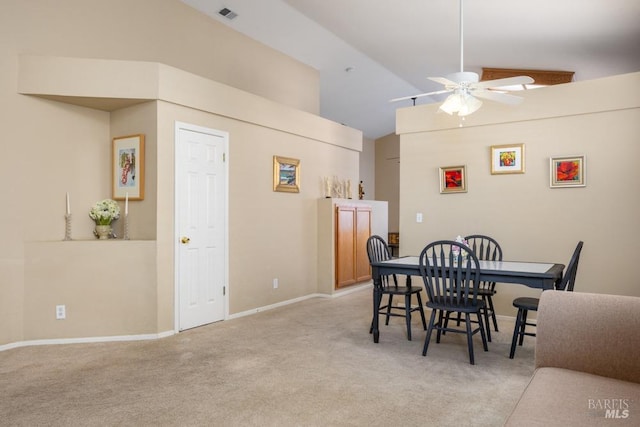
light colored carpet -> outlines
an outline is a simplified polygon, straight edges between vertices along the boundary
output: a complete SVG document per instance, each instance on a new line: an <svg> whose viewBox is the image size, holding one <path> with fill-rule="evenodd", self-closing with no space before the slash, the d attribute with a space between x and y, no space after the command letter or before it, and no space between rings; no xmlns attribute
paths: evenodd
<svg viewBox="0 0 640 427"><path fill-rule="evenodd" d="M0 426L90 426L102 425L149 426L429 426L501 426L533 374L533 337L525 341L525 347L518 347L514 361L508 358L513 321L500 319L500 333L494 333L488 352L483 352L479 336L475 337L476 366L469 366L465 335L448 333L438 345L433 336L427 357L421 355L425 334L416 315L413 324L413 342L406 341L403 318L393 318L389 326L381 325L380 343L375 344L368 332L371 318L371 288L334 299L316 298L254 315L209 325L155 341L62 345L17 348L0 353Z"/></svg>

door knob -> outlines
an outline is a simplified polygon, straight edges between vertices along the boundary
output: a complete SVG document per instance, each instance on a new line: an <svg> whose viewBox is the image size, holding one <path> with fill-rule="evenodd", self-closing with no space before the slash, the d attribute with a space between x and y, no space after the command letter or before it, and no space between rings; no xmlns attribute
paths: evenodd
<svg viewBox="0 0 640 427"><path fill-rule="evenodd" d="M181 243L186 244L190 242L190 238L186 237L182 237L181 239Z"/></svg>

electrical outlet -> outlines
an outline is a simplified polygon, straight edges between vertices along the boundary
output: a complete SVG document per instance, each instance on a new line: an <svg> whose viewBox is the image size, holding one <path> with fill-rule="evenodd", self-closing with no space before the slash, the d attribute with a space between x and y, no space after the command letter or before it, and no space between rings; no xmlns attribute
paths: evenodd
<svg viewBox="0 0 640 427"><path fill-rule="evenodd" d="M423 221L423 215L420 211L419 213L416 213L416 222L418 223L422 223Z"/></svg>
<svg viewBox="0 0 640 427"><path fill-rule="evenodd" d="M57 305L56 308L56 318L57 320L61 320L66 319L66 306L64 305Z"/></svg>
<svg viewBox="0 0 640 427"><path fill-rule="evenodd" d="M277 289L279 285L279 281L278 278L274 278L273 281L273 289Z"/></svg>

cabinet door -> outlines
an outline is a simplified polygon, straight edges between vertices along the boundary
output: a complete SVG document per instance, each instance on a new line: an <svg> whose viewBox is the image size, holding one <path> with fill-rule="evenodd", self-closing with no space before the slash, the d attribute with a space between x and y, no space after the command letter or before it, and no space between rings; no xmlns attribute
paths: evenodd
<svg viewBox="0 0 640 427"><path fill-rule="evenodd" d="M360 282L370 280L371 276L370 267L366 249L366 242L370 235L371 219L371 207L339 206L336 209L336 288L339 288Z"/></svg>
<svg viewBox="0 0 640 427"><path fill-rule="evenodd" d="M338 288L356 283L355 268L354 270L356 251L355 233L356 227L356 211L355 207L343 206L337 206L336 212L336 288Z"/></svg>
<svg viewBox="0 0 640 427"><path fill-rule="evenodd" d="M367 207L357 207L356 212L355 255L356 259L355 268L355 278L356 282L366 281L371 279L371 270L366 247L367 241L371 234L371 208Z"/></svg>

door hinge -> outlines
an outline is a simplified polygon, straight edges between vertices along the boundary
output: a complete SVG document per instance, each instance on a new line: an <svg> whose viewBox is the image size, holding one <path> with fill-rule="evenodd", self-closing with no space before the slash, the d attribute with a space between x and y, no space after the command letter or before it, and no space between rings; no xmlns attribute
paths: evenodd
<svg viewBox="0 0 640 427"><path fill-rule="evenodd" d="M226 286L223 286L223 296L226 296Z"/></svg>
<svg viewBox="0 0 640 427"><path fill-rule="evenodd" d="M223 153L223 162L226 162L226 153Z"/></svg>

